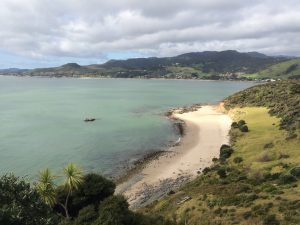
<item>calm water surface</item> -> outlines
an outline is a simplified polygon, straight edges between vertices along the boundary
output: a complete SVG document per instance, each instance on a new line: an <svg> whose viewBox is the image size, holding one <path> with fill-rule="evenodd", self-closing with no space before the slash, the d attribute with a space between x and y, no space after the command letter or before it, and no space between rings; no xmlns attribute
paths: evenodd
<svg viewBox="0 0 300 225"><path fill-rule="evenodd" d="M13 172L19 175L27 175L33 178L41 168L49 167L54 170L59 170L69 162L74 162L81 166L87 171L94 171L109 174L121 167L123 162L140 157L143 153L163 148L178 138L172 128L172 124L163 115L169 108L198 103L216 103L230 94L253 85L253 83L243 82L194 81L186 80L145 80L123 79L104 79L32 78L0 77L0 173ZM87 117L97 118L96 122L90 123L82 122Z"/></svg>

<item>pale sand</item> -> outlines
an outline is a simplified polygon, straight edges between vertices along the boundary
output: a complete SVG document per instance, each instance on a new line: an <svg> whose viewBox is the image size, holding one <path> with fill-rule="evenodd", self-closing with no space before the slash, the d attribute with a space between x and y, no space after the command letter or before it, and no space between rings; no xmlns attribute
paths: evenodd
<svg viewBox="0 0 300 225"><path fill-rule="evenodd" d="M149 186L159 188L159 187L163 180L169 179L175 180L184 177L193 178L202 170L212 164L212 158L219 156L219 149L222 144L227 144L229 141L228 133L232 122L229 116L220 112L216 106L203 106L196 111L179 114L175 112L173 116L185 122L186 124L185 136L181 140L180 145L169 148L170 153L159 157L159 158L148 163L138 176L140 178L133 181L128 181L121 184L117 187L117 193L122 193L128 198L128 202L132 205L143 197L146 201L145 191Z"/></svg>

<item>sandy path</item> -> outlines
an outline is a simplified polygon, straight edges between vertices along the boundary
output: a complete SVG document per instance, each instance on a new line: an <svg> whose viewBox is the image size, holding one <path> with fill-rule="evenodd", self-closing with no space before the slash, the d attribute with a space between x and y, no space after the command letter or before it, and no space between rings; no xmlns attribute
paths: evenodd
<svg viewBox="0 0 300 225"><path fill-rule="evenodd" d="M167 191L180 186L180 184L197 175L197 173L206 167L211 165L213 157L218 157L219 153L219 149L222 144L228 143L228 133L230 128L231 120L229 116L218 112L214 106L203 106L196 111L182 114L173 113L174 117L183 120L186 124L186 134L182 139L180 144L169 149L171 152L158 158L159 159L149 162L144 169L132 179L119 185L117 188L117 193L122 193L127 197L130 204L137 207L148 202L152 196L154 200L162 195Z"/></svg>

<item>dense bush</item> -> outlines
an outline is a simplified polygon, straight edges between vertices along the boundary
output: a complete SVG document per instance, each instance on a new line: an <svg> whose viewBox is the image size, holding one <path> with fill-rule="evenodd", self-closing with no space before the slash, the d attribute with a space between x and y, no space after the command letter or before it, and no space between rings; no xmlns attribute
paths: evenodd
<svg viewBox="0 0 300 225"><path fill-rule="evenodd" d="M228 145L223 144L220 149L220 157L219 157L221 161L223 161L230 157L233 152L233 149Z"/></svg>
<svg viewBox="0 0 300 225"><path fill-rule="evenodd" d="M247 211L243 214L243 218L246 219L250 218L252 215L251 211Z"/></svg>
<svg viewBox="0 0 300 225"><path fill-rule="evenodd" d="M246 124L245 120L241 120L237 123L238 127L240 127Z"/></svg>
<svg viewBox="0 0 300 225"><path fill-rule="evenodd" d="M283 184L288 184L292 183L296 181L296 179L293 175L289 174L282 174L281 176L280 174L279 180L280 178L280 183Z"/></svg>
<svg viewBox="0 0 300 225"><path fill-rule="evenodd" d="M291 169L290 173L294 176L298 178L300 178L300 167L293 167L295 168Z"/></svg>
<svg viewBox="0 0 300 225"><path fill-rule="evenodd" d="M83 208L91 204L98 206L99 202L113 194L115 190L115 184L111 181L97 174L91 173L84 176L84 182L80 185L78 189L74 191L70 197L69 208L69 213L72 217L77 216L78 212ZM62 201L67 197L67 191L62 187L58 189L58 200ZM59 213L63 211L59 205L56 205L55 208Z"/></svg>
<svg viewBox="0 0 300 225"><path fill-rule="evenodd" d="M249 130L247 125L242 125L244 126L240 126L239 128L241 132L248 132Z"/></svg>
<svg viewBox="0 0 300 225"><path fill-rule="evenodd" d="M208 167L205 167L202 171L203 174L206 174L212 170Z"/></svg>
<svg viewBox="0 0 300 225"><path fill-rule="evenodd" d="M217 174L218 174L220 178L226 178L227 175L226 170L225 168L220 168L217 170Z"/></svg>
<svg viewBox="0 0 300 225"><path fill-rule="evenodd" d="M242 162L243 160L243 158L241 157L236 157L233 159L234 163L238 163L237 164Z"/></svg>
<svg viewBox="0 0 300 225"><path fill-rule="evenodd" d="M271 215L267 215L264 219L263 221L263 225L278 225L281 223L277 220L276 215L272 214Z"/></svg>
<svg viewBox="0 0 300 225"><path fill-rule="evenodd" d="M100 205L99 208L99 216L95 223L93 224L110 225L133 225L134 223L133 213L128 209L128 204L124 197L120 196L111 196L103 201Z"/></svg>
<svg viewBox="0 0 300 225"><path fill-rule="evenodd" d="M84 181L80 187L70 196L70 214L73 218L73 220L62 220L59 225L170 225L174 225L176 223L170 223L162 217L144 215L135 213L129 210L129 206L125 198L120 195L113 195L115 188L115 184L111 181L97 174L88 174L84 176ZM65 196L65 192L61 187L60 194Z"/></svg>
<svg viewBox="0 0 300 225"><path fill-rule="evenodd" d="M232 128L238 128L239 126L237 122L233 122L231 125Z"/></svg>
<svg viewBox="0 0 300 225"><path fill-rule="evenodd" d="M74 225L89 225L98 218L98 213L96 211L96 207L94 205L90 205L80 210L78 216L74 222Z"/></svg>
<svg viewBox="0 0 300 225"><path fill-rule="evenodd" d="M5 175L0 178L0 224L7 225L51 225L57 224L56 218L52 212L51 208L46 205L41 199L39 195L36 190L31 187L29 183L22 179L11 174L9 175Z"/></svg>

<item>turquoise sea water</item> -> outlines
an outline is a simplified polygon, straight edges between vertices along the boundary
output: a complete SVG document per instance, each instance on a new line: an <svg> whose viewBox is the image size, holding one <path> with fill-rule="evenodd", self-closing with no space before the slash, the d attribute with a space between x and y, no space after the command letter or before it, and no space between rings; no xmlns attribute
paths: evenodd
<svg viewBox="0 0 300 225"><path fill-rule="evenodd" d="M253 85L253 83L245 82L228 82L181 80L145 80L123 79L94 79L44 78L29 78L7 77L0 76L0 173L13 172L19 175L27 175L33 178L41 168L48 167L58 171L69 162L74 162L81 166L87 171L94 171L109 174L117 170L125 161L139 158L143 153L163 148L178 138L171 124L163 115L170 108L198 103L216 103L230 94ZM87 117L97 118L96 122L88 123L82 122Z"/></svg>

